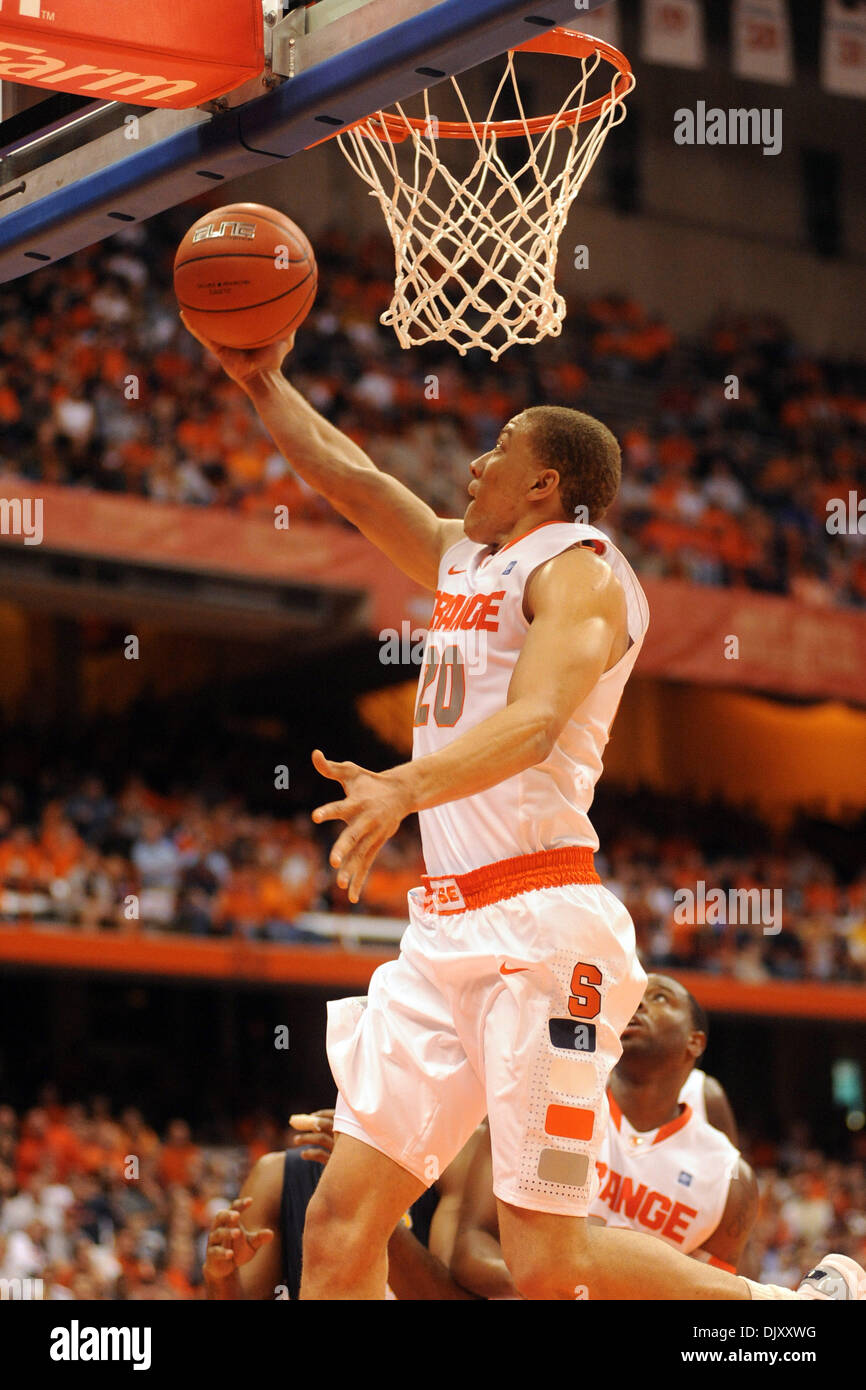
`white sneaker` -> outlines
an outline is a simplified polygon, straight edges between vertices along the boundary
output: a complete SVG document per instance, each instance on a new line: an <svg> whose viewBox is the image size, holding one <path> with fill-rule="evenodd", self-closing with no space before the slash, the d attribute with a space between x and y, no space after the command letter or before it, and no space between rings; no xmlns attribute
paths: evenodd
<svg viewBox="0 0 866 1390"><path fill-rule="evenodd" d="M866 1271L851 1258L838 1254L829 1254L801 1281L797 1291L804 1297L829 1301L856 1300L866 1301Z"/></svg>

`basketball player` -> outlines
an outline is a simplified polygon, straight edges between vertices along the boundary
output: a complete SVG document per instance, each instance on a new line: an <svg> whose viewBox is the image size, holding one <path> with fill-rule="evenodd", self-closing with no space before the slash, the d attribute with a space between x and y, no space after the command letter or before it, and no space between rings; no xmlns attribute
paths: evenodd
<svg viewBox="0 0 866 1390"><path fill-rule="evenodd" d="M640 1002L647 979L637 960L633 925L622 904L600 883L592 862L597 840L587 815L616 709L648 628L647 600L626 560L596 526L615 497L620 479L620 447L606 426L582 413L559 407L532 407L505 423L494 447L471 465L464 519L443 520L306 402L280 371L289 343L254 350L212 349L229 375L243 387L275 442L299 475L435 599L419 683L413 761L378 773L313 752L314 767L343 786L344 798L317 808L313 820L346 822L330 853L338 883L356 903L376 853L412 811L419 814L427 877L409 896L409 923L398 958L373 972L368 997L329 1004L328 1056L339 1091L334 1126L340 1137L306 1214L302 1298L381 1299L386 1285L388 1240L402 1214L452 1161L487 1112L503 1252L518 1291L528 1299L571 1298L579 1282L596 1298L750 1298L756 1288L726 1271L700 1265L651 1236L587 1224L610 1072L621 1052L619 1037ZM551 1065L571 1059L594 1068L593 1092L551 1080Z"/></svg>
<svg viewBox="0 0 866 1390"><path fill-rule="evenodd" d="M611 1116L598 1159L599 1188L589 1209L590 1221L636 1230L649 1230L675 1248L735 1273L757 1214L758 1192L754 1173L728 1138L682 1100L695 1063L705 1049L708 1027L705 1014L689 992L671 977L650 975L644 998L622 1035L622 1057L610 1076L609 1097ZM499 1247L498 1219L492 1181L489 1138L478 1146L468 1178L452 1265L454 1277L469 1290L487 1299L517 1296ZM716 1093L725 1095L716 1081Z"/></svg>
<svg viewBox="0 0 866 1390"><path fill-rule="evenodd" d="M236 1201L213 1217L203 1270L208 1299L218 1300L269 1300L278 1295L291 1301L298 1298L301 1279L302 1239L307 1207L333 1147L332 1110L315 1111L318 1129L291 1136L289 1150L264 1155L252 1168ZM397 1299L444 1300L473 1298L451 1276L449 1268L467 1174L483 1132L480 1128L438 1181L422 1195L392 1233L388 1247L388 1282Z"/></svg>
<svg viewBox="0 0 866 1390"><path fill-rule="evenodd" d="M715 1128L721 1130L735 1147L739 1144L736 1121L727 1096L723 1088L716 1078L709 1076L697 1066L690 1073L680 1093L680 1100L688 1104L696 1117L708 1123Z"/></svg>

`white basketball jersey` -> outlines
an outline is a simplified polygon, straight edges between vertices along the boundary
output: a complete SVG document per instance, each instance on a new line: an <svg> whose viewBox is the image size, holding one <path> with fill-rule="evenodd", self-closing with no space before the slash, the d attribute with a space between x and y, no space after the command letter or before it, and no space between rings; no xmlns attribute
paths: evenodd
<svg viewBox="0 0 866 1390"><path fill-rule="evenodd" d="M608 563L625 591L631 647L615 666L605 672L567 724L545 761L484 791L419 813L426 870L432 876L464 873L496 861L577 844L597 849L598 839L587 815L602 768L602 756L624 687L640 651L650 618L645 596L629 564L604 533L589 525L550 521L496 551L464 538L448 550L440 563L437 591L426 643L416 705L413 758L435 752L506 706L509 684L530 626L523 609L525 587L534 570L558 554L579 545L590 545Z"/></svg>
<svg viewBox="0 0 866 1390"><path fill-rule="evenodd" d="M706 1080L706 1073L700 1069L694 1068L681 1089L679 1097L680 1101L689 1105L697 1118L704 1122L708 1122L704 1089L704 1084Z"/></svg>
<svg viewBox="0 0 866 1390"><path fill-rule="evenodd" d="M724 1212L730 1184L741 1155L722 1132L698 1118L686 1104L679 1117L654 1131L638 1133L623 1114L610 1093L610 1118L597 1167L600 1187L590 1209L590 1216L611 1227L622 1227L653 1234L684 1253L692 1253L703 1245L716 1230Z"/></svg>

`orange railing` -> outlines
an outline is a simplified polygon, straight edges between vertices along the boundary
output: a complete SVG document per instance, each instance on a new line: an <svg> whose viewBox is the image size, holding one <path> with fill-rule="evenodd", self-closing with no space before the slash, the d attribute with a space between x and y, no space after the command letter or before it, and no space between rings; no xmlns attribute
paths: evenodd
<svg viewBox="0 0 866 1390"><path fill-rule="evenodd" d="M256 942L235 937L223 940L204 940L140 933L132 935L17 925L0 928L0 963L56 970L73 970L96 974L127 974L227 981L250 984L300 984L364 989L375 967L395 954L384 947L352 948L331 943L318 946ZM672 972L710 1012L866 1021L866 988L859 984L772 981L750 984L725 977L678 969Z"/></svg>

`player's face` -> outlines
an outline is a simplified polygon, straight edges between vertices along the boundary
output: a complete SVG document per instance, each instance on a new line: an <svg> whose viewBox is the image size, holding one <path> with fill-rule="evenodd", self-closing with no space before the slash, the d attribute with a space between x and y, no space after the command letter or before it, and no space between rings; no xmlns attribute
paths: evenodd
<svg viewBox="0 0 866 1390"><path fill-rule="evenodd" d="M464 517L464 529L468 538L481 544L497 545L509 538L515 526L531 509L534 489L542 475L549 476L551 471L541 469L532 451L530 426L523 415L517 415L504 426L493 449L476 459L470 466L471 479L469 485L470 501Z"/></svg>
<svg viewBox="0 0 866 1390"><path fill-rule="evenodd" d="M658 1057L659 1063L678 1058L686 1060L689 1041L694 1032L688 995L676 981L663 975L651 974L641 1003L621 1036L624 1056L635 1055Z"/></svg>

